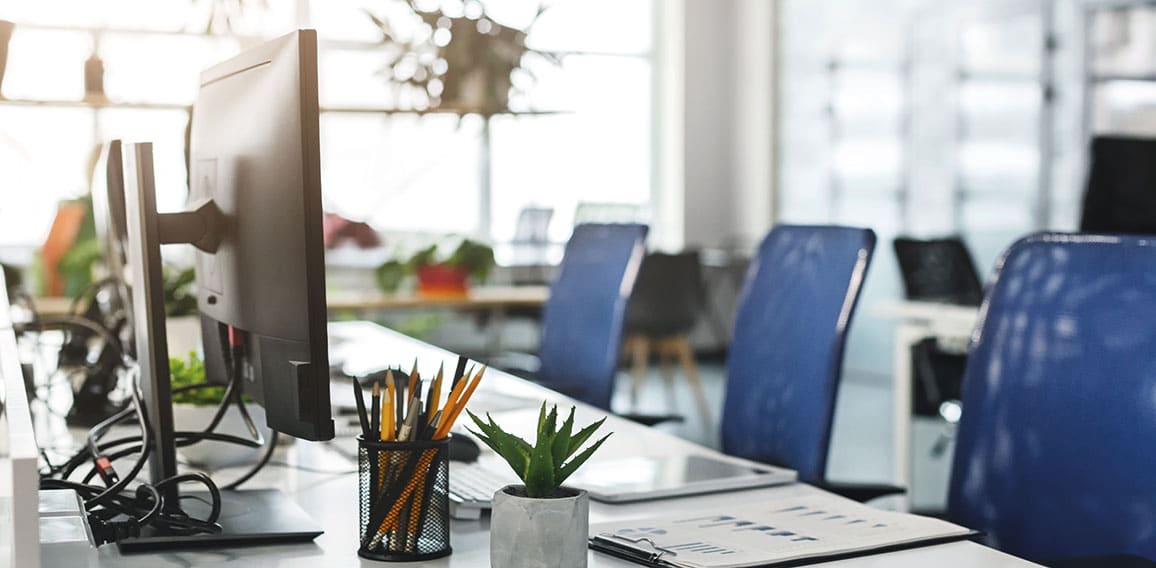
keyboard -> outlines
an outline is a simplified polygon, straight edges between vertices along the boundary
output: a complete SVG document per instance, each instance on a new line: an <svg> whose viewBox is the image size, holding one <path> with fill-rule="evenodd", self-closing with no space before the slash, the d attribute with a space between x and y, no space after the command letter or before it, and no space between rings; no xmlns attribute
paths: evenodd
<svg viewBox="0 0 1156 568"><path fill-rule="evenodd" d="M451 461L449 465L449 495L451 503L450 512L454 519L479 519L482 513L490 509L492 497L502 487L520 482L512 472L500 472L476 462L470 463Z"/></svg>

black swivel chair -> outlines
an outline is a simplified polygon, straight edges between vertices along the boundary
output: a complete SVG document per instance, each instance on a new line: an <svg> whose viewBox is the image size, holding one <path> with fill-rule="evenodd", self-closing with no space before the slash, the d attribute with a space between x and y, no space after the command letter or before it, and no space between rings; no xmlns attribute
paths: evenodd
<svg viewBox="0 0 1156 568"><path fill-rule="evenodd" d="M705 396L688 336L703 312L706 297L700 255L696 250L679 254L650 253L643 260L626 311L624 350L633 362L632 403L637 404L638 394L646 378L651 352L657 355L671 402L673 407L673 374L671 361L677 361L696 399L699 411L705 423L709 423L711 413Z"/></svg>

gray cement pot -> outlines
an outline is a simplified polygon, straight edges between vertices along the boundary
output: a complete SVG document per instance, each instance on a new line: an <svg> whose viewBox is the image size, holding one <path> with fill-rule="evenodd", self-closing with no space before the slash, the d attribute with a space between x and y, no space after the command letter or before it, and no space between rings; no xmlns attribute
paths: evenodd
<svg viewBox="0 0 1156 568"><path fill-rule="evenodd" d="M524 486L510 485L496 492L492 501L490 546L491 568L585 568L587 564L587 547L589 516L589 499L586 491L563 488L568 496L554 499L533 499L524 497Z"/></svg>

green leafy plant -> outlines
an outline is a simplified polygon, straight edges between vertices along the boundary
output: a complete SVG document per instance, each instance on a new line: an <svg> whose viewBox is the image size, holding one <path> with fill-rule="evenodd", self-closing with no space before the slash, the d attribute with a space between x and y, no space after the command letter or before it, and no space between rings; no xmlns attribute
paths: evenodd
<svg viewBox="0 0 1156 568"><path fill-rule="evenodd" d="M198 385L206 383L206 375L204 362L199 359L195 352L190 352L185 360L173 357L169 358L171 386L173 390L189 386ZM188 404L196 406L215 406L221 403L226 388L222 385L213 385L174 394L171 401L175 404ZM242 400L247 402L251 399L243 395Z"/></svg>
<svg viewBox="0 0 1156 568"><path fill-rule="evenodd" d="M379 287L386 292L396 292L405 276L416 273L421 267L436 265L465 268L476 282L480 282L486 280L495 264L494 251L490 246L470 239L463 239L449 256L442 258L439 245L435 243L416 252L407 261L391 260L384 263L377 268L376 275Z"/></svg>
<svg viewBox="0 0 1156 568"><path fill-rule="evenodd" d="M163 289L166 315L172 317L193 315L197 313L197 297L193 285L195 281L195 271L192 267L181 269L165 266L163 270Z"/></svg>
<svg viewBox="0 0 1156 568"><path fill-rule="evenodd" d="M556 405L548 413L544 402L539 416L536 444L532 446L520 437L507 433L499 427L488 413L485 421L467 410L471 419L481 432L470 431L505 460L524 483L527 497L542 499L565 496L559 491L562 485L605 441L611 434L606 435L576 455L577 451L605 421L605 417L574 433L574 407L560 428L556 428L558 415Z"/></svg>

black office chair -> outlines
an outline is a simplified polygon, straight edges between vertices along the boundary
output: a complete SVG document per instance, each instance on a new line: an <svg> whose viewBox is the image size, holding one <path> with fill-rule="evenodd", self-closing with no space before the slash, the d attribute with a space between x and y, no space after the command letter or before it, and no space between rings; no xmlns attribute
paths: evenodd
<svg viewBox="0 0 1156 568"><path fill-rule="evenodd" d="M709 424L711 412L705 396L688 336L704 311L706 297L700 255L696 250L677 254L650 253L643 259L627 308L625 319L625 334L624 351L631 358L633 366L632 404L636 407L640 390L645 381L651 352L657 354L673 412L673 370L670 361L677 361L694 395L704 423Z"/></svg>
<svg viewBox="0 0 1156 568"><path fill-rule="evenodd" d="M973 306L979 306L983 299L983 288L971 254L962 240L958 237L924 240L901 237L894 239L893 245L902 274L907 300L937 302Z"/></svg>
<svg viewBox="0 0 1156 568"><path fill-rule="evenodd" d="M1113 137L1096 137L1091 144L1091 163L1081 222L1081 232L1145 234L1156 234L1156 184L1156 139Z"/></svg>
<svg viewBox="0 0 1156 568"><path fill-rule="evenodd" d="M977 306L983 301L983 288L971 254L962 240L958 237L924 240L900 237L895 239L893 244L905 287L905 296L908 300ZM918 416L941 417L954 424L966 359L966 354L945 350L935 338L928 338L915 345L912 350L914 381L913 413ZM941 442L935 446L940 452L946 446Z"/></svg>

